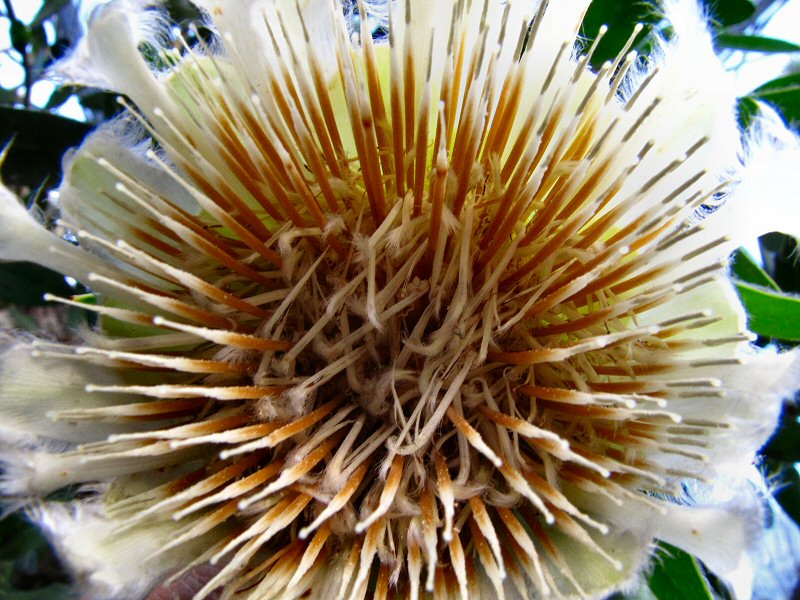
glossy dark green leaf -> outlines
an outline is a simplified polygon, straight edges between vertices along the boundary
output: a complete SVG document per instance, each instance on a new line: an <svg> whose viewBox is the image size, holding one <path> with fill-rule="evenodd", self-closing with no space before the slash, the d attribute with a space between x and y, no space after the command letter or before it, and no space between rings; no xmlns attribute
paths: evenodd
<svg viewBox="0 0 800 600"><path fill-rule="evenodd" d="M67 101L75 92L75 88L72 86L61 86L54 90L45 106L45 110L55 110Z"/></svg>
<svg viewBox="0 0 800 600"><path fill-rule="evenodd" d="M741 23L751 17L755 13L756 5L754 1L750 0L713 0L705 3L710 11L713 21L723 27L727 27Z"/></svg>
<svg viewBox="0 0 800 600"><path fill-rule="evenodd" d="M25 55L27 47L30 42L30 32L27 26L20 21L13 19L10 23L9 31L12 47L19 53Z"/></svg>
<svg viewBox="0 0 800 600"><path fill-rule="evenodd" d="M767 102L779 110L783 115L785 119L790 122L800 120L800 73L794 73L773 80L761 86L749 94L749 97Z"/></svg>
<svg viewBox="0 0 800 600"><path fill-rule="evenodd" d="M37 527L32 524L22 515L18 513L0 519L0 572L0 600L66 600L72 597L70 587L66 582L67 578L48 543Z"/></svg>
<svg viewBox="0 0 800 600"><path fill-rule="evenodd" d="M762 450L764 472L768 473L773 484L775 498L785 511L796 523L800 524L800 475L794 464L800 462L800 406L790 402L785 404L778 429Z"/></svg>
<svg viewBox="0 0 800 600"><path fill-rule="evenodd" d="M659 551L655 559L654 569L648 580L648 584L654 596L659 600L713 600L706 580L698 563L692 556L668 544L661 542L659 546Z"/></svg>
<svg viewBox="0 0 800 600"><path fill-rule="evenodd" d="M33 551L39 551L47 547L47 543L36 528L20 514L12 514L0 520L0 539L4 540L0 547L0 561L14 561L24 554Z"/></svg>
<svg viewBox="0 0 800 600"><path fill-rule="evenodd" d="M70 296L76 292L66 282L63 275L31 263L16 262L12 263L0 263L0 304L12 304L20 306L33 306L46 304L42 298L45 293L50 293L62 296Z"/></svg>
<svg viewBox="0 0 800 600"><path fill-rule="evenodd" d="M732 273L740 281L772 289L776 291L780 291L779 287L769 275L754 259L745 249L740 249L733 255L732 266Z"/></svg>
<svg viewBox="0 0 800 600"><path fill-rule="evenodd" d="M0 105L12 105L19 100L16 89L7 89L0 87Z"/></svg>
<svg viewBox="0 0 800 600"><path fill-rule="evenodd" d="M800 456L800 419L800 408L797 407L787 406L781 419L780 427L765 449L765 454L773 460L788 463L794 463ZM798 510L800 510L800 504L798 504Z"/></svg>
<svg viewBox="0 0 800 600"><path fill-rule="evenodd" d="M601 26L607 25L609 29L601 41L592 57L592 66L597 67L617 56L631 35L637 23L650 24L657 22L659 18L653 11L653 5L646 2L624 2L605 0L595 0L590 6L582 25L581 33L587 39L587 43L595 39ZM633 45L638 43L646 36L647 27L639 35Z"/></svg>
<svg viewBox="0 0 800 600"><path fill-rule="evenodd" d="M759 335L780 340L793 341L800 341L800 296L778 292L772 289L738 281L736 286L748 316L748 328L753 332Z"/></svg>
<svg viewBox="0 0 800 600"><path fill-rule="evenodd" d="M800 294L800 249L797 238L783 233L772 232L760 236L758 240L765 270L776 283L782 291Z"/></svg>
<svg viewBox="0 0 800 600"><path fill-rule="evenodd" d="M118 101L118 94L88 88L86 89L78 90L78 95L81 106L93 112L96 120L101 121L109 119L123 110L121 105Z"/></svg>
<svg viewBox="0 0 800 600"><path fill-rule="evenodd" d="M59 182L61 175L61 161L63 153L70 147L78 145L90 129L90 125L39 111L22 110L5 107L0 107L0 144L4 145L13 140L5 161L2 166L2 181L12 187L26 186L31 189L36 189L48 179L52 186Z"/></svg>
<svg viewBox="0 0 800 600"><path fill-rule="evenodd" d="M800 475L792 462L774 461L768 457L764 460L764 464L774 481L779 481L780 483L775 492L774 497L789 517L796 523L800 524ZM793 600L798 597L794 595Z"/></svg>
<svg viewBox="0 0 800 600"><path fill-rule="evenodd" d="M198 24L202 22L202 14L194 4L186 0L166 0L164 4L172 20L180 24L185 24L191 22Z"/></svg>
<svg viewBox="0 0 800 600"><path fill-rule="evenodd" d="M778 53L795 52L800 51L800 45L780 39L753 35L727 34L720 34L715 38L715 42L718 48L739 50L751 52L770 53Z"/></svg>

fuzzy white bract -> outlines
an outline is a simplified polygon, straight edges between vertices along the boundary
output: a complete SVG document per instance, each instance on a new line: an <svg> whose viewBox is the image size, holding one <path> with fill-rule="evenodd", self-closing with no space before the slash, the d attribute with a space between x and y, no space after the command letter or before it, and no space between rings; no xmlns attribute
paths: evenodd
<svg viewBox="0 0 800 600"><path fill-rule="evenodd" d="M715 58L702 14L691 0L663 4L674 33L645 65L628 48L595 73L577 35L589 1L530 2L404 0L361 8L387 20L389 40L375 43L369 30L348 31L340 6L328 0L194 0L207 12L216 42L162 51L151 65L163 20L146 2L117 0L95 14L85 40L61 74L118 91L130 102L126 115L94 132L70 158L60 193L61 219L80 244L69 244L40 227L9 193L1 196L0 251L5 259L31 259L80 280L94 291L90 299L57 299L96 314L76 346L7 338L0 359L0 431L5 469L0 489L18 503L28 503L90 598L139 599L165 578L215 564L197 598L264 599L601 597L636 583L660 539L698 555L723 578L748 571L748 550L761 530L758 504L744 495L704 506L689 502L685 487L723 482L735 488L775 426L783 398L799 383L797 354L751 351L743 313L726 272L727 255L756 228L745 225L761 200L744 168L729 81ZM780 154L797 141L775 122L750 143L752 156ZM70 484L89 490L67 504L40 499ZM724 195L726 204L703 219L698 215ZM771 160L750 169L767 178ZM736 591L747 596L747 576Z"/></svg>

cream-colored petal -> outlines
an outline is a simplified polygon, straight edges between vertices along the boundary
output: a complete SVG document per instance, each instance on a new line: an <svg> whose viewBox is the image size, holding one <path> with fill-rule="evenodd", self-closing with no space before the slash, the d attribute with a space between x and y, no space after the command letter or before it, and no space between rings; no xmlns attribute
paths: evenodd
<svg viewBox="0 0 800 600"><path fill-rule="evenodd" d="M756 511L748 512L738 507L710 507L670 505L667 515L657 520L656 537L678 547L689 553L698 557L714 572L722 574L734 571L740 564L754 532L760 528L760 514Z"/></svg>
<svg viewBox="0 0 800 600"><path fill-rule="evenodd" d="M111 296L120 296L119 292L100 283L91 284L90 274L100 274L110 278L118 275L118 271L97 257L90 254L52 233L36 220L30 212L26 211L14 194L0 184L0 213L3 217L0 221L0 260L33 262L72 277L81 282L101 292L110 292Z"/></svg>
<svg viewBox="0 0 800 600"><path fill-rule="evenodd" d="M70 485L114 481L134 474L158 472L177 465L190 465L197 456L190 451L174 451L166 441L147 445L131 446L124 448L106 446L104 450L92 451L83 446L62 452L56 447L51 450L47 445L39 444L34 450L11 448L4 452L4 473L0 489L3 494L22 498L41 497Z"/></svg>
<svg viewBox="0 0 800 600"><path fill-rule="evenodd" d="M99 204L99 197L113 192L115 184L120 183L122 179L102 166L100 159L106 161L147 189L156 190L175 205L191 213L196 213L200 210L187 191L165 172L161 166L146 156L151 144L149 140L144 139L139 128L127 118L107 122L86 138L78 149L72 152L66 157L64 166L66 173L65 183L59 189L59 204L69 216L81 202L90 202L79 197L92 194L91 204ZM79 216L84 219L85 214Z"/></svg>
<svg viewBox="0 0 800 600"><path fill-rule="evenodd" d="M267 81L259 74L272 67L271 60L276 53L267 29L267 22L271 26L281 49L285 52L289 43L304 58L307 51L303 43L297 43L304 38L304 25L313 40L315 48L329 74L336 68L333 37L334 31L330 17L333 5L325 0L293 0L289 2L281 0L199 0L194 3L207 12L228 50L228 57L240 67L242 72L254 75L252 82L258 92L267 91L260 89L260 82ZM278 24L277 14L285 26L285 31Z"/></svg>
<svg viewBox="0 0 800 600"><path fill-rule="evenodd" d="M760 506L756 503L731 502L725 505L684 505L667 502L659 502L661 510L657 511L647 504L628 502L621 505L614 504L603 497L592 497L577 491L575 498L579 505L593 508L608 524L623 530L629 529L637 531L649 530L649 534L655 538L673 545L699 558L715 573L726 579L743 569L739 591L746 591L752 575L746 572L749 563L748 552L760 535L762 515Z"/></svg>
<svg viewBox="0 0 800 600"><path fill-rule="evenodd" d="M92 67L108 82L111 89L127 95L135 100L141 109L150 114L153 107L163 104L163 95L151 70L139 51L139 43L144 42L154 42L155 32L162 24L159 12L146 9L153 3L144 0L117 0L94 14L87 31L86 38Z"/></svg>
<svg viewBox="0 0 800 600"><path fill-rule="evenodd" d="M162 140L177 145L182 151L186 148L179 135L164 124L177 123L184 134L195 134L199 131L191 118L185 114L170 96L168 87L163 83L167 76L160 77L154 72L139 50L140 43L148 42L160 50L157 32L164 27L163 13L148 9L152 3L147 0L116 0L94 13L88 28L85 39L88 59L87 69L97 73L98 77L107 82L107 87L132 99L138 108L154 123L164 125L160 133Z"/></svg>
<svg viewBox="0 0 800 600"><path fill-rule="evenodd" d="M797 574L800 570L800 529L797 524L784 510L774 497L770 497L765 500L765 519L767 523L764 533L758 545L751 550L750 558L754 573L754 598L760 599L789 597L793 592L797 583Z"/></svg>
<svg viewBox="0 0 800 600"><path fill-rule="evenodd" d="M147 158L148 141L143 141L138 126L125 119L119 119L105 124L86 138L80 147L69 155L65 161L65 178L59 190L59 205L62 211L62 218L68 225L81 228L76 233L84 231L113 243L119 240L133 240L143 232L157 239L163 238L163 234L156 231L149 224L152 220L152 210L158 210L160 206L152 205L149 210L120 190L120 186L136 190L141 194L149 192L190 213L198 213L199 209L189 193L158 164ZM80 243L103 255L109 256L108 251L83 238ZM108 258L120 268L124 267L119 260ZM151 279L150 284L159 285Z"/></svg>
<svg viewBox="0 0 800 600"><path fill-rule="evenodd" d="M674 411L686 420L705 420L711 417L720 420L724 427L709 432L705 447L701 451L709 457L707 467L714 477L738 477L741 469L751 464L757 451L765 444L776 427L784 400L790 397L800 384L800 353L795 351L778 354L773 350L764 350L757 352L752 350L746 353L741 351L737 354L742 364L713 365L699 369L690 369L676 372L677 376L701 375L720 381L719 396L703 397L693 397L671 400L668 405L669 410ZM675 457L662 456L663 461L673 461Z"/></svg>
<svg viewBox="0 0 800 600"><path fill-rule="evenodd" d="M82 86L106 88L118 91L114 86L113 77L109 78L102 67L101 57L97 56L90 46L90 36L85 35L79 41L76 47L67 58L57 63L52 69L52 73L66 83ZM114 0L105 6L95 8L89 20L90 27L96 20L101 19L106 10L115 10L127 15L131 23L130 33L135 35L138 41L150 43L156 45L159 34L165 24L161 12L148 9L158 4L158 0Z"/></svg>
<svg viewBox="0 0 800 600"><path fill-rule="evenodd" d="M738 344L734 341L746 331L746 314L734 289L728 278L721 275L703 284L678 292L669 301L642 312L637 318L637 325L642 326L658 325L694 313L702 313L698 320L708 323L702 327L684 330L668 339L672 341L684 340L689 341L694 340L703 344L699 348L679 349L670 352L670 358L680 360L698 360L705 358L736 357ZM731 338L732 342L721 344L717 341Z"/></svg>
<svg viewBox="0 0 800 600"><path fill-rule="evenodd" d="M618 569L594 550L569 537L558 531L551 532L553 541L562 554L571 573L572 579L579 584L583 593L575 589L573 582L562 574L556 565L551 565L550 569L557 589L553 591L553 598L605 598L615 592L628 589L646 564L651 552L651 541L646 527L638 526L628 531L605 535L592 534L595 543L600 547L613 559L619 561L621 568Z"/></svg>
<svg viewBox="0 0 800 600"><path fill-rule="evenodd" d="M47 346L37 346L20 342L8 342L0 355L0 437L7 441L22 440L40 437L69 442L86 442L100 440L121 428L134 431L141 427L131 423L127 424L98 422L84 423L59 417L59 412L103 407L135 401L135 397L117 394L87 393L84 387L90 383L110 385L122 383L123 379L111 370L83 360L77 360L68 354L49 352Z"/></svg>
<svg viewBox="0 0 800 600"><path fill-rule="evenodd" d="M153 522L127 529L120 534L121 522L109 518L101 505L87 502L70 504L47 503L32 511L33 519L38 522L72 571L84 599L89 600L106 600L110 598L123 598L133 600L141 598L170 572L190 564L196 556L201 555L209 541L202 539L165 553L156 552L165 544L172 539L181 528L181 524L170 522Z"/></svg>
<svg viewBox="0 0 800 600"><path fill-rule="evenodd" d="M760 104L760 114L747 133L743 164L735 175L738 182L723 209L730 234L737 243L753 248L757 237L768 232L777 231L800 238L800 174L797 167L800 162L800 137L786 126L778 114L769 106Z"/></svg>
<svg viewBox="0 0 800 600"><path fill-rule="evenodd" d="M664 0L663 5L665 19L672 27L675 36L669 41L661 43L660 58L656 59L631 81L631 90L627 92L629 105L634 95L638 96L629 115L638 119L657 98L660 102L630 141L634 147L652 140L656 143L644 161L654 172L687 151L699 140L707 137L710 141L694 153L691 160L662 181L663 189L674 189L686 177L701 169L717 176L735 164L740 143L735 113L736 98L731 75L725 72L715 54L711 38L700 5L693 0ZM638 89L647 78L652 78L642 90Z"/></svg>

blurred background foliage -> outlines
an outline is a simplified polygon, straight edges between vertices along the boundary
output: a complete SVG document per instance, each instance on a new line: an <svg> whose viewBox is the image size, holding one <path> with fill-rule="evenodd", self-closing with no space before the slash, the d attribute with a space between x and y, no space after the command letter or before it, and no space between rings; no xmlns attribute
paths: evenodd
<svg viewBox="0 0 800 600"><path fill-rule="evenodd" d="M90 7L89 0L4 0L0 12L0 144L10 144L0 170L3 181L32 207L47 211L52 192L60 181L62 154L77 145L93 127L117 114L121 109L116 97L102 90L71 87L49 79L48 68L77 45ZM769 24L789 2L800 5L800 0L707 0L717 48L724 63L737 73L757 56L774 55L785 57L781 71L742 91L739 107L740 121L745 127L757 113L756 99L773 105L790 124L800 124L800 34L792 41L763 33ZM732 273L749 316L750 329L758 335L757 345L789 347L800 343L800 271L796 238L778 233L763 236L752 254L740 249L732 259ZM29 263L0 263L0 328L42 333L54 339L69 340L85 316L68 308L47 305L42 298L45 293L68 296L84 291L58 274ZM13 513L0 520L0 600L59 600L72 598L68 578L47 543L21 513ZM633 46L645 61L652 50L653 32L670 33L650 2L635 0L595 0L585 18L582 33L589 44L604 23L610 27L591 59L595 68L616 55L625 44L637 22L644 25ZM646 586L628 598L703 599L728 596L726 590L691 557L664 544ZM780 429L763 451L762 469L776 482L775 497L793 522L800 523L800 414L796 404L786 408ZM190 44L208 34L198 10L185 0L168 0L164 3L174 23L173 37L183 36ZM19 81L7 86L2 74L17 69ZM773 597L791 597L791 583ZM800 16L793 29L798 34Z"/></svg>

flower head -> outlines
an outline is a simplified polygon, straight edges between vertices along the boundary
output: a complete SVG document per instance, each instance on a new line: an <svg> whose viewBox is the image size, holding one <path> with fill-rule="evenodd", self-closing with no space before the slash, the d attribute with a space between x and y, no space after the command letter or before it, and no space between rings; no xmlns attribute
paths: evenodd
<svg viewBox="0 0 800 600"><path fill-rule="evenodd" d="M94 291L90 299L59 299L97 314L79 346L8 340L0 362L0 411L7 467L1 489L8 495L37 498L70 484L90 484L92 493L70 504L40 502L33 511L91 594L105 598L139 597L169 572L216 564L197 599L221 587L225 598L357 598L603 596L634 581L658 538L696 553L722 575L738 566L758 523L740 502L718 507L683 506L683 484L734 476L773 431L782 396L796 381L794 354L749 356L743 314L725 272L734 222L748 204L735 199L703 220L698 215L728 191L739 145L732 96L693 1L665 3L676 34L653 64L642 66L628 49L594 72L576 36L588 2L394 2L384 9L390 40L377 44L366 25L349 33L338 8L326 0L195 1L208 15L217 43L161 53L157 70L137 50L142 42L157 43L158 16L142 2L113 2L95 16L83 46L63 71L102 84L128 97L128 114L96 131L71 158L59 195L63 221L80 243L73 246L42 229L8 197L0 250L7 259L24 256L78 278Z"/></svg>

